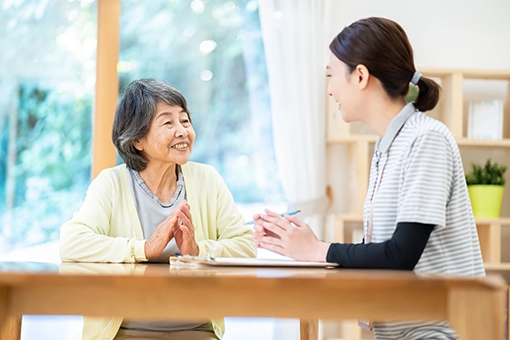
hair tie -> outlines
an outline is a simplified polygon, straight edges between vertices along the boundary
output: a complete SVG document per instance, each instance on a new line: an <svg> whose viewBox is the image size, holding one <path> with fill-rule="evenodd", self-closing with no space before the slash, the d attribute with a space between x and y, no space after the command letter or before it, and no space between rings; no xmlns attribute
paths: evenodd
<svg viewBox="0 0 510 340"><path fill-rule="evenodd" d="M415 73L414 73L412 78L410 82L414 85L417 86L417 85L419 81L422 76L421 72L415 71Z"/></svg>

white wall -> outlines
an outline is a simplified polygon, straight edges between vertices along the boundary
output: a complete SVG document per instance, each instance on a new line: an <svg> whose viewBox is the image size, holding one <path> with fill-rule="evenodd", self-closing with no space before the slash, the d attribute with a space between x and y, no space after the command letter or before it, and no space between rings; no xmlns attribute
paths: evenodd
<svg viewBox="0 0 510 340"><path fill-rule="evenodd" d="M407 33L415 53L415 63L418 67L444 67L490 69L510 69L510 0L432 0L422 1L388 0L364 0L358 1L332 0L331 39L340 32L344 27L361 18L372 16L382 16L393 20L399 23Z"/></svg>
<svg viewBox="0 0 510 340"><path fill-rule="evenodd" d="M398 22L407 33L414 50L415 64L418 70L422 67L488 69L501 69L510 70L510 0L462 0L446 0L410 1L400 0L365 0L358 1L332 0L330 41L346 26L359 19L371 16L382 16ZM334 200L330 212L346 212L349 196L346 190L347 186L346 179L342 174L348 173L346 165L346 148L341 145L328 146L328 183L333 188ZM506 83L496 89L491 89L494 97L507 96ZM510 212L510 189L506 189L503 211ZM485 93L488 88L466 89L466 92L481 91ZM496 159L508 156L494 155L488 155ZM470 164L467 158L465 166Z"/></svg>

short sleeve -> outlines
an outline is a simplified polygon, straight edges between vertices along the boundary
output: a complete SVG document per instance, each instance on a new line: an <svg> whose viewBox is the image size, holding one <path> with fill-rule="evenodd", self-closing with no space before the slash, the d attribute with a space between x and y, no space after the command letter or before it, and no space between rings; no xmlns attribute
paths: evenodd
<svg viewBox="0 0 510 340"><path fill-rule="evenodd" d="M441 133L433 131L426 131L418 136L409 147L402 172L402 184L399 199L397 219L397 223L404 222L412 222L435 225L439 230L446 225L446 210L450 195L453 177L453 161L451 148L446 138Z"/></svg>

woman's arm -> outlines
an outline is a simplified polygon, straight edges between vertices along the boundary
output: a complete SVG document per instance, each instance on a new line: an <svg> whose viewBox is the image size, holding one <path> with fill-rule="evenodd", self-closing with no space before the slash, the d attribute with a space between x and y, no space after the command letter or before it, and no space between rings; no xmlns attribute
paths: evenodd
<svg viewBox="0 0 510 340"><path fill-rule="evenodd" d="M205 239L198 242L201 254L204 253L209 256L226 257L256 257L256 248L253 241L252 235L253 229L249 226L245 225L244 218L237 208L232 195L222 179L218 184L216 216L214 216L215 220L209 225L215 225L217 236L216 240L209 240Z"/></svg>
<svg viewBox="0 0 510 340"><path fill-rule="evenodd" d="M342 267L351 268L384 269L413 270L415 266L418 262L424 250L430 235L435 225L407 222L402 222L397 224L396 229L391 238L385 242L364 244L347 244L335 243L330 246L326 257L326 261L339 263Z"/></svg>
<svg viewBox="0 0 510 340"><path fill-rule="evenodd" d="M336 243L330 244L326 242L319 241L308 225L293 216L281 217L270 211L266 210L267 215L261 215L255 221L255 232L253 236L258 247L264 248L286 256L305 261L325 261L339 263L342 267L355 268L367 268L412 270L418 262L432 232L434 225L407 222L399 223L391 238L385 242L365 244L348 244Z"/></svg>
<svg viewBox="0 0 510 340"><path fill-rule="evenodd" d="M196 229L195 234L199 249L199 256L226 257L256 257L256 250L252 236L253 228L245 225L244 218L237 208L231 193L218 172L210 166L196 163L192 163L182 167L185 180L186 188L194 224Z"/></svg>
<svg viewBox="0 0 510 340"><path fill-rule="evenodd" d="M73 218L62 225L60 232L60 254L62 261L95 262L133 262L146 261L144 249L145 241L143 237L132 199L127 195L131 193L128 187L123 186L120 176L126 168L122 167L102 172L89 186L85 199L80 209L74 214ZM129 204L133 205L133 209L129 208Z"/></svg>

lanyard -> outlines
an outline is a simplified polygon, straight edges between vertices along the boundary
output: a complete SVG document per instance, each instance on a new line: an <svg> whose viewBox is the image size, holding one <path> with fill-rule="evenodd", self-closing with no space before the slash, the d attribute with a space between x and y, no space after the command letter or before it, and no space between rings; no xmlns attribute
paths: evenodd
<svg viewBox="0 0 510 340"><path fill-rule="evenodd" d="M374 188L374 192L370 203L370 207L368 223L367 229L367 233L365 237L365 243L367 244L372 242L373 226L373 211L375 198L381 184L383 176L384 171L388 162L389 156L389 149L386 153L386 158L377 179L376 178L376 183Z"/></svg>
<svg viewBox="0 0 510 340"><path fill-rule="evenodd" d="M388 162L389 156L389 149L386 153L386 159L383 164L380 172L376 180L376 183L374 187L374 192L370 203L370 207L368 223L367 232L365 238L365 244L372 243L373 221L373 210L375 198L381 184L384 171ZM369 320L358 320L358 325L362 328L369 330L373 330L373 322Z"/></svg>

